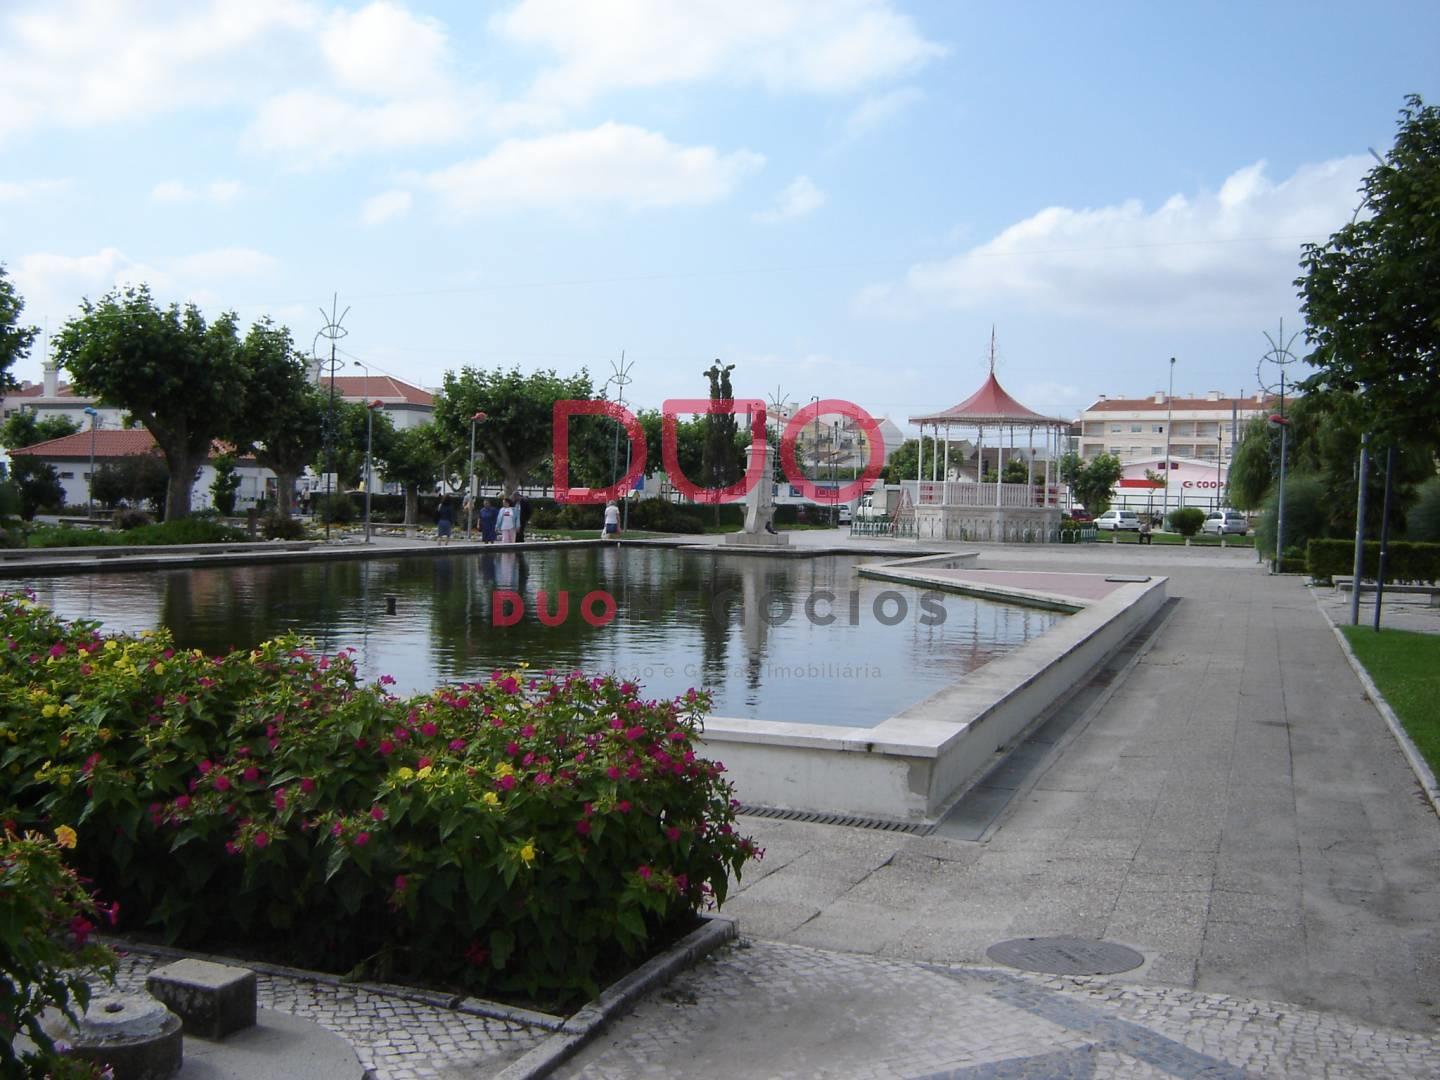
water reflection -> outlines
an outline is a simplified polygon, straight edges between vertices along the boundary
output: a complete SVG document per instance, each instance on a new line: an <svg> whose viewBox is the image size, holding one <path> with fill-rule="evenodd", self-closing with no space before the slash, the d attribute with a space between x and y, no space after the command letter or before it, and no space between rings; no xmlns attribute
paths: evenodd
<svg viewBox="0 0 1440 1080"><path fill-rule="evenodd" d="M528 662L536 668L614 670L640 680L651 694L669 696L701 684L713 689L716 715L868 726L913 704L999 653L1040 634L1062 616L860 579L850 558L786 559L608 547L535 552L490 550L436 557L232 567L34 579L24 583L61 615L97 619L113 630L136 631L162 624L170 627L181 645L215 651L250 645L288 630L311 636L327 652L350 646L367 678L392 674L401 693L483 676L495 669Z"/></svg>

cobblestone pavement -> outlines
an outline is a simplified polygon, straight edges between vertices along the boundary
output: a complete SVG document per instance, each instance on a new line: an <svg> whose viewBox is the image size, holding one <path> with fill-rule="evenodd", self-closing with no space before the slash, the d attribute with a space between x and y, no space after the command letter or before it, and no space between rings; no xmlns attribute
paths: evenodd
<svg viewBox="0 0 1440 1080"><path fill-rule="evenodd" d="M548 1032L515 1022L468 1014L347 985L334 985L261 972L257 974L257 1000L259 1007L311 1020L345 1039L353 1046L362 1066L374 1080L424 1080L489 1076L543 1041ZM171 962L172 958L131 953L123 957L116 985L125 992L143 992L146 975L154 968Z"/></svg>
<svg viewBox="0 0 1440 1080"><path fill-rule="evenodd" d="M554 1075L575 1080L660 1077L837 1078L907 1077L922 1080L1093 1077L1297 1077L1415 1077L1440 1075L1440 1040L1428 1035L1362 1025L1334 1014L1170 987L1132 985L1110 979L1040 976L1013 971L886 960L779 943L743 941L722 950L644 1002Z"/></svg>

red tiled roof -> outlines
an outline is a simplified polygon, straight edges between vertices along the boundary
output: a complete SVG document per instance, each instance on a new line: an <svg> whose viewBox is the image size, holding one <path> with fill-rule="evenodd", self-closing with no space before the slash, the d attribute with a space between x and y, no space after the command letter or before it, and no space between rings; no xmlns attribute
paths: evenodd
<svg viewBox="0 0 1440 1080"><path fill-rule="evenodd" d="M908 418L911 424L943 423L949 421L968 423L986 422L990 423L1001 422L1058 423L1065 422L1036 413L1016 401L999 383L992 371L979 389L963 402L940 413Z"/></svg>
<svg viewBox="0 0 1440 1080"><path fill-rule="evenodd" d="M369 376L337 375L334 379L335 393L344 400L361 401L379 400L385 405L409 405L429 407L433 406L434 396L427 391L389 376L381 375ZM318 384L322 390L328 391L331 380L327 377L322 377Z"/></svg>
<svg viewBox="0 0 1440 1080"><path fill-rule="evenodd" d="M1211 411L1237 409L1241 411L1261 411L1278 404L1278 397L1271 396L1258 403L1254 396L1237 398L1227 397L1217 399L1201 398L1171 398L1168 403L1164 400L1157 402L1152 396L1139 399L1107 398L1096 402L1087 408L1084 412L1131 412L1164 410L1168 408L1174 411Z"/></svg>
<svg viewBox="0 0 1440 1080"><path fill-rule="evenodd" d="M148 430L141 428L129 429L96 429L93 433L93 453L97 460L127 457L152 452L159 453L155 440ZM88 460L92 452L92 431L87 430L9 451L10 456L34 456L50 460L65 459ZM217 441L212 444L212 455L228 452L234 449L228 444Z"/></svg>
<svg viewBox="0 0 1440 1080"><path fill-rule="evenodd" d="M18 388L5 391L3 396L10 398L31 398L44 396L44 383L32 383L27 381L22 383ZM57 387L57 396L64 396L71 397L75 396L73 389L68 383L60 383Z"/></svg>

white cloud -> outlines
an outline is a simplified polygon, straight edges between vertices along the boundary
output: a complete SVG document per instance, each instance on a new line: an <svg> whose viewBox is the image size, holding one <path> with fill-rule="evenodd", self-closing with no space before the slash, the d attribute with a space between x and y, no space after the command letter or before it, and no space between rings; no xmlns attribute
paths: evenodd
<svg viewBox="0 0 1440 1080"><path fill-rule="evenodd" d="M137 0L71 0L12 9L0 22L0 136L56 125L88 127L157 112L234 100L245 96L276 47L276 36L306 30L316 19L312 6L302 0L249 0L242 4L213 0L208 3L148 3Z"/></svg>
<svg viewBox="0 0 1440 1080"><path fill-rule="evenodd" d="M1130 324L1250 325L1279 311L1293 310L1300 243L1323 239L1351 218L1368 158L1351 157L1302 167L1284 181L1270 181L1261 162L1234 172L1217 191L1174 196L1150 212L1136 199L1095 209L1047 208L1003 230L992 239L955 257L911 266L903 282L871 285L858 296L858 307L876 313L905 315L929 308L989 309L1002 306Z"/></svg>
<svg viewBox="0 0 1440 1080"><path fill-rule="evenodd" d="M861 138L886 125L907 110L925 99L924 92L914 87L903 87L864 100L848 116L845 124L847 137Z"/></svg>
<svg viewBox="0 0 1440 1080"><path fill-rule="evenodd" d="M773 91L847 92L912 71L945 53L944 47L925 39L909 18L893 10L888 0L688 0L612 0L577 4L569 0L526 0L493 21L496 31L514 42L554 52L559 62L539 75L532 92L537 99L579 105L611 90L710 80L763 86Z"/></svg>
<svg viewBox="0 0 1440 1080"><path fill-rule="evenodd" d="M247 133L247 142L260 151L292 159L298 166L315 165L367 151L413 147L453 141L465 133L471 122L471 110L463 101L453 97L405 99L361 106L325 92L297 89L266 100Z"/></svg>
<svg viewBox="0 0 1440 1080"><path fill-rule="evenodd" d="M183 279L198 278L208 280L250 277L272 272L278 264L274 258L256 250L245 248L227 248L198 253L178 258L169 263L176 276Z"/></svg>
<svg viewBox="0 0 1440 1080"><path fill-rule="evenodd" d="M423 183L460 211L475 212L508 207L578 208L588 204L615 204L632 209L711 203L727 197L740 181L763 166L764 157L743 149L726 155L709 146L679 147L658 134L631 126L607 123L595 128L527 139L506 139L490 154L424 176Z"/></svg>
<svg viewBox="0 0 1440 1080"><path fill-rule="evenodd" d="M379 0L355 12L336 11L327 19L321 44L323 54L338 82L346 89L382 98L429 95L444 85L449 52L444 29L435 19L418 17L392 3Z"/></svg>
<svg viewBox="0 0 1440 1080"><path fill-rule="evenodd" d="M70 179L44 179L27 181L0 181L0 202L18 202L48 191L59 190L70 186Z"/></svg>
<svg viewBox="0 0 1440 1080"><path fill-rule="evenodd" d="M202 199L219 204L231 202L243 192L243 186L238 181L224 180L213 181L201 188L194 188L182 181L171 179L156 184L150 195L152 201L162 203L176 203L197 201Z"/></svg>
<svg viewBox="0 0 1440 1080"><path fill-rule="evenodd" d="M410 192L401 190L392 190L377 195L367 200L362 209L361 221L367 225L377 225L387 221L405 216L411 208L412 198Z"/></svg>
<svg viewBox="0 0 1440 1080"><path fill-rule="evenodd" d="M188 185L178 180L166 180L155 185L150 194L151 201L165 203L192 201L195 197L195 193Z"/></svg>
<svg viewBox="0 0 1440 1080"><path fill-rule="evenodd" d="M796 178L780 193L776 204L772 209L756 214L755 220L766 223L777 223L805 216L820 208L826 201L827 195L806 176L802 175Z"/></svg>
<svg viewBox="0 0 1440 1080"><path fill-rule="evenodd" d="M228 203L238 197L243 191L243 186L239 181L223 180L218 180L210 182L206 187L206 194L211 201L218 203Z"/></svg>

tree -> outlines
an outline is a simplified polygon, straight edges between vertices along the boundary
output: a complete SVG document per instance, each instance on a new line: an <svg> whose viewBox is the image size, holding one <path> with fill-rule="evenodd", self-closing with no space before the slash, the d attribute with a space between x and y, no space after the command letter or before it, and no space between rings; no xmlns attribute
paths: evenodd
<svg viewBox="0 0 1440 1080"><path fill-rule="evenodd" d="M214 476L210 487L214 507L222 515L229 516L234 514L237 493L241 482L237 469L237 459L233 453L222 453L211 460Z"/></svg>
<svg viewBox="0 0 1440 1080"><path fill-rule="evenodd" d="M257 438L250 448L258 464L276 473L276 511L282 517L288 517L293 511L295 485L305 468L315 462L323 446L328 402L326 395L307 378L302 370L294 387L277 397L263 427L256 432Z"/></svg>
<svg viewBox="0 0 1440 1080"><path fill-rule="evenodd" d="M916 439L905 439L890 457L885 467L884 474L887 483L899 483L903 481L916 479L920 464L921 442ZM923 436L923 449L926 475L922 479L929 479L931 466L936 459L937 448L943 453L943 444L931 436Z"/></svg>
<svg viewBox="0 0 1440 1080"><path fill-rule="evenodd" d="M73 434L81 430L80 426L65 416L59 414L38 418L33 410L21 410L10 416L0 428L0 444L9 449L17 449Z"/></svg>
<svg viewBox="0 0 1440 1080"><path fill-rule="evenodd" d="M1059 472L1061 479L1070 486L1073 497L1090 512L1097 516L1109 508L1115 487L1123 473L1123 465L1115 455L1101 454L1086 462L1073 452L1066 454L1061 458Z"/></svg>
<svg viewBox="0 0 1440 1080"><path fill-rule="evenodd" d="M1385 161L1368 172L1361 188L1367 213L1336 232L1323 245L1305 244L1301 260L1304 276L1296 280L1307 324L1306 337L1315 349L1306 360L1319 369L1301 384L1304 391L1335 390L1356 394L1364 415L1363 429L1401 437L1425 433L1434 441L1440 434L1440 306L1440 146L1440 110L1411 95L1400 112L1399 134Z"/></svg>
<svg viewBox="0 0 1440 1080"><path fill-rule="evenodd" d="M484 422L476 425L476 452L492 475L499 474L506 492L516 492L529 473L552 454L553 406L557 400L591 400L594 396L590 375L583 369L574 376L561 377L553 369L524 374L517 366L509 371L463 368L459 374L447 371L433 417L443 449L457 461L463 453L467 470L471 417L481 411L487 416Z"/></svg>
<svg viewBox="0 0 1440 1080"><path fill-rule="evenodd" d="M400 430L396 432L381 467L381 473L386 483L399 483L403 486L405 501L405 525L415 525L418 520L418 499L421 489L433 487L441 475L444 453L434 424L426 424Z"/></svg>
<svg viewBox="0 0 1440 1080"><path fill-rule="evenodd" d="M152 434L169 467L166 520L188 516L194 475L208 457L213 440L224 439L239 447L249 446L263 429L275 402L293 386L293 368L299 363L287 331L265 319L253 325L243 340L239 337L236 315L227 312L209 324L195 305L158 307L146 285L110 292L98 303L82 302L82 314L65 324L56 340L56 352L81 393L95 395L105 403L123 407Z"/></svg>
<svg viewBox="0 0 1440 1080"><path fill-rule="evenodd" d="M1026 484L1030 478L1029 464L1024 460L1017 458L1012 458L1005 463L1002 481L1008 484Z"/></svg>
<svg viewBox="0 0 1440 1080"><path fill-rule="evenodd" d="M20 325L19 320L25 304L7 277L4 265L0 263L0 391L15 386L14 380L10 373L13 364L28 355L30 348L38 334L38 328Z"/></svg>
<svg viewBox="0 0 1440 1080"><path fill-rule="evenodd" d="M701 466L701 486L712 488L723 488L736 482L743 471L743 465L738 461L735 453L738 433L737 419L735 413L707 413L703 418L704 439ZM709 381L709 396L712 401L733 401L733 392L730 374L735 365L722 366L717 358L710 368L704 372Z"/></svg>
<svg viewBox="0 0 1440 1080"><path fill-rule="evenodd" d="M51 508L58 509L64 506L64 489L57 471L54 466L42 462L32 455L18 455L11 459L11 480L20 492L22 503L21 515L27 521L32 520L40 509Z"/></svg>
<svg viewBox="0 0 1440 1080"><path fill-rule="evenodd" d="M155 450L112 460L98 466L93 480L92 493L95 501L104 506L113 507L123 501L132 506L144 505L157 512L163 507L169 483L169 475L162 457Z"/></svg>
<svg viewBox="0 0 1440 1080"><path fill-rule="evenodd" d="M335 403L335 437L330 448L321 452L318 460L320 473L334 472L339 483L346 488L354 489L362 486L365 456L369 444L372 463L384 460L396 435L392 420L380 410L371 410L362 402L342 402Z"/></svg>

